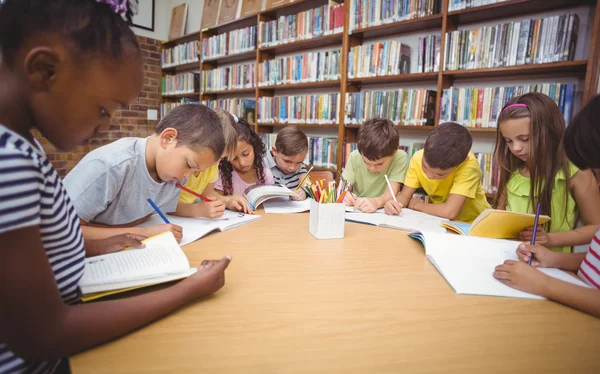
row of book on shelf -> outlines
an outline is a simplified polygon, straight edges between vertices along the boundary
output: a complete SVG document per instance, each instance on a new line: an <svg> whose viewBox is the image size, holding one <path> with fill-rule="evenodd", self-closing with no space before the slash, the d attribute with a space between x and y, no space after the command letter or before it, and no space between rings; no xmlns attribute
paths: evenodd
<svg viewBox="0 0 600 374"><path fill-rule="evenodd" d="M311 52L293 56L283 57L265 61L259 64L258 73L258 81L259 86L266 86L307 82L319 82L340 79L341 55L341 51L339 48L330 50Z"/></svg>
<svg viewBox="0 0 600 374"><path fill-rule="evenodd" d="M471 8L488 5L507 1L509 0L449 0L448 9L449 12L460 10Z"/></svg>
<svg viewBox="0 0 600 374"><path fill-rule="evenodd" d="M305 165L310 165L322 168L337 168L337 162L338 142L337 138L329 137L314 137L308 136L308 151L306 157L303 161ZM276 134L270 133L259 134L268 151L275 145L276 138Z"/></svg>
<svg viewBox="0 0 600 374"><path fill-rule="evenodd" d="M207 100L202 101L202 103L212 109L219 108L223 109L226 111L246 120L250 124L255 124L256 120L256 99L238 98L231 98L229 99Z"/></svg>
<svg viewBox="0 0 600 374"><path fill-rule="evenodd" d="M256 49L256 26L250 26L245 28L230 31L226 33L216 35L202 40L202 58L206 59L222 57L229 55L233 55L250 51Z"/></svg>
<svg viewBox="0 0 600 374"><path fill-rule="evenodd" d="M344 23L344 4L334 5L336 6L325 5L307 10L296 14L278 17L277 19L265 22L259 22L258 31L259 47L270 47L302 40L306 40L322 36L340 33L343 31Z"/></svg>
<svg viewBox="0 0 600 374"><path fill-rule="evenodd" d="M459 30L448 33L445 42L445 70L457 70L502 67L529 64L534 64L570 61L574 60L579 26L579 18L577 14L570 13L550 17L529 19L521 21L510 22L468 30Z"/></svg>
<svg viewBox="0 0 600 374"><path fill-rule="evenodd" d="M257 107L258 123L271 124L299 124L303 123L312 124L335 124L338 122L340 107L340 93L330 93L328 94L302 95L276 96L274 97L262 97L258 99Z"/></svg>
<svg viewBox="0 0 600 374"><path fill-rule="evenodd" d="M349 30L351 31L364 28L411 19L429 16L441 13L441 5L444 0L390 0L382 1L360 0L350 0L349 15Z"/></svg>
<svg viewBox="0 0 600 374"><path fill-rule="evenodd" d="M236 65L209 70L202 71L202 92L221 91L233 89L255 88L255 62Z"/></svg>
<svg viewBox="0 0 600 374"><path fill-rule="evenodd" d="M199 101L186 98L182 98L180 101L176 102L165 102L161 104L161 119L165 117L168 113L177 107L182 105L189 104L199 104Z"/></svg>
<svg viewBox="0 0 600 374"><path fill-rule="evenodd" d="M182 74L163 76L162 81L162 87L161 91L163 95L185 94L190 93L199 92L200 82L200 74L196 73L182 73Z"/></svg>
<svg viewBox="0 0 600 374"><path fill-rule="evenodd" d="M199 62L199 51L200 41L190 41L192 42L185 43L175 46L172 48L163 49L161 53L161 67L166 68L194 62Z"/></svg>

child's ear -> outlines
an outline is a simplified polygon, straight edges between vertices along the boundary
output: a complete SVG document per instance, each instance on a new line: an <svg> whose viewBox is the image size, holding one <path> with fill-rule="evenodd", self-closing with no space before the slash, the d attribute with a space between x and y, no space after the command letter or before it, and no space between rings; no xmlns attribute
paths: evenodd
<svg viewBox="0 0 600 374"><path fill-rule="evenodd" d="M165 148L169 146L169 144L176 146L177 142L178 131L176 129L172 128L168 128L164 130L163 130L159 136L160 138L160 144L162 148Z"/></svg>
<svg viewBox="0 0 600 374"><path fill-rule="evenodd" d="M274 156L278 155L277 154L277 151L276 146L273 146L271 150Z"/></svg>
<svg viewBox="0 0 600 374"><path fill-rule="evenodd" d="M57 68L61 61L60 56L53 49L46 47L36 47L29 51L24 60L24 70L32 87L38 90L47 90L56 80L56 74Z"/></svg>

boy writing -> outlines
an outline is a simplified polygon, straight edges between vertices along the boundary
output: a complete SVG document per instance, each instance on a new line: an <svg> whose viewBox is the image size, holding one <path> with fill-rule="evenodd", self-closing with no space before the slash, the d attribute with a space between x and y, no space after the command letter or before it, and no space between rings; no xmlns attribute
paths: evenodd
<svg viewBox="0 0 600 374"><path fill-rule="evenodd" d="M407 169L407 154L403 151L398 149L399 145L399 136L396 126L389 119L376 118L365 121L358 132L357 141L357 150L353 151L350 155L342 176L352 187L352 192L345 195L344 202L347 206L353 206L357 209L367 213L371 213L384 206L393 196L388 187L385 178L385 174L389 178L393 192L396 195L405 178Z"/></svg>
<svg viewBox="0 0 600 374"><path fill-rule="evenodd" d="M408 171L402 192L397 197L398 201L390 200L384 205L386 213L394 215L399 214L404 207L445 218L470 223L484 210L491 208L483 192L481 184L481 172L478 162L470 151L472 144L472 138L467 128L455 123L443 123L434 129L427 138L424 149L415 153L410 162ZM428 194L433 204L428 204L417 198L413 198L413 195L420 186Z"/></svg>

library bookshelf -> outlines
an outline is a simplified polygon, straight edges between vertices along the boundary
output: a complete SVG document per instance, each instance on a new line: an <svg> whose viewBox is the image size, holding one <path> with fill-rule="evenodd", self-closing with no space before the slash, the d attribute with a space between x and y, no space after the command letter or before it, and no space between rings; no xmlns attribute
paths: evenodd
<svg viewBox="0 0 600 374"><path fill-rule="evenodd" d="M259 47L258 40L256 50L240 54L205 60L198 63L163 69L163 74L171 74L186 70L210 70L228 64L239 62L254 62L257 70L255 75L256 85L253 89L235 89L211 92L199 92L185 97L193 96L199 100L212 100L242 95L255 99L258 107L258 100L263 97L275 96L277 92L283 91L287 94L303 94L312 90L327 90L340 93L340 117L336 124L321 125L306 123L293 124L306 129L319 128L326 129L332 138L337 131L338 146L337 153L337 171L341 173L344 142L355 142L358 125L345 125L344 110L346 103L346 93L360 92L364 85L388 84L409 84L416 87L422 84L436 87L436 104L434 126L398 126L401 131L426 133L439 124L442 91L454 86L456 81L476 79L479 85L483 82L501 79L525 79L540 78L552 80L567 77L578 78L582 82L577 89L582 92L581 105L585 104L596 94L599 81L600 59L600 8L595 0L510 0L482 6L453 11L449 11L449 0L441 0L441 12L433 15L358 29L350 30L350 0L335 1L344 4L344 32L267 47ZM587 58L582 60L465 70L444 70L445 40L448 32L484 22L498 22L511 17L518 17L552 11L568 10L580 6L593 6L593 12L590 16L590 34L584 47L588 52ZM439 72L417 73L361 78L348 78L348 56L351 48L379 38L396 37L422 31L430 31L441 35L439 62ZM298 53L325 47L341 47L341 79L332 81L258 86L258 64L283 54ZM275 20L280 13L291 14L328 3L324 1L297 1L291 2L285 1L276 7L167 42L164 49L197 38L201 44L204 39L232 30L250 26L258 26L260 22ZM254 123L255 130L260 133L269 133L286 124L272 123ZM475 135L496 132L496 128L467 128ZM170 95L163 100L173 100Z"/></svg>

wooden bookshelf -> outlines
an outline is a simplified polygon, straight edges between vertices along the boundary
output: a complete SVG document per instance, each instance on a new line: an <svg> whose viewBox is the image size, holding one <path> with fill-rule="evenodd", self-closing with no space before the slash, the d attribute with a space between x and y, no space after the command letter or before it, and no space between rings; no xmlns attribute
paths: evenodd
<svg viewBox="0 0 600 374"><path fill-rule="evenodd" d="M200 32L198 31L196 32L189 33L178 38L163 42L163 49L170 48L175 46L179 44L185 43L194 40L198 40L200 36Z"/></svg>
<svg viewBox="0 0 600 374"><path fill-rule="evenodd" d="M443 14L437 14L435 15L412 19L393 23L389 23L380 25L363 28L349 31L352 37L357 37L365 39L370 39L384 37L397 34L405 34L413 32L429 30L430 29L438 29L442 26Z"/></svg>
<svg viewBox="0 0 600 374"><path fill-rule="evenodd" d="M275 54L282 54L297 51L298 49L311 48L309 49L322 48L332 46L341 45L343 37L341 33L326 35L309 39L298 40L293 42L280 44L273 46L260 47L258 51Z"/></svg>
<svg viewBox="0 0 600 374"><path fill-rule="evenodd" d="M416 73L395 75L381 76L370 77L354 78L348 78L348 83L367 84L373 84L396 83L436 83L438 79L439 73L437 72L433 72L431 73Z"/></svg>
<svg viewBox="0 0 600 374"><path fill-rule="evenodd" d="M471 69L443 71L442 76L455 79L458 78L487 78L528 76L537 75L543 75L543 76L560 74L563 75L576 75L583 76L586 71L588 60L582 60L578 61L573 61L538 64L533 64L493 68Z"/></svg>
<svg viewBox="0 0 600 374"><path fill-rule="evenodd" d="M303 89L322 88L339 87L341 82L340 80L328 80L330 81L311 82L307 82L284 84L280 85L258 86L258 90L273 90L296 89Z"/></svg>
<svg viewBox="0 0 600 374"><path fill-rule="evenodd" d="M224 56L211 58L207 58L203 60L204 63L213 64L223 65L243 61L251 61L255 60L256 56L256 50L247 51L240 53L232 54Z"/></svg>
<svg viewBox="0 0 600 374"><path fill-rule="evenodd" d="M177 65L176 66L164 67L162 68L163 72L163 73L170 74L175 74L181 72L195 69L199 69L200 65L200 61L196 61L188 63Z"/></svg>
<svg viewBox="0 0 600 374"><path fill-rule="evenodd" d="M294 124L286 123L258 123L257 126L260 127L277 127L294 126L299 127L326 128L333 128L337 129L339 126L339 124L327 124L305 123L292 123Z"/></svg>
<svg viewBox="0 0 600 374"><path fill-rule="evenodd" d="M168 94L162 94L162 97L165 98L172 98L176 99L183 98L187 98L198 99L200 94L200 92L192 92L188 93Z"/></svg>
<svg viewBox="0 0 600 374"><path fill-rule="evenodd" d="M236 88L234 89L223 90L211 91L204 91L203 90L202 95L228 95L249 94L254 94L255 92L255 88Z"/></svg>

